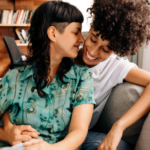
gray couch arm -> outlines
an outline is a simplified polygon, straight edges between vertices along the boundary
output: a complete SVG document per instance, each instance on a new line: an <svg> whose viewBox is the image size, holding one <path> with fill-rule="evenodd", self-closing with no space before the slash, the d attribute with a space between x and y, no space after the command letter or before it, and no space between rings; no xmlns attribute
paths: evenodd
<svg viewBox="0 0 150 150"><path fill-rule="evenodd" d="M150 112L146 119L142 128L142 130L140 134L139 138L136 144L135 150L149 150L150 148Z"/></svg>
<svg viewBox="0 0 150 150"><path fill-rule="evenodd" d="M138 100L144 89L144 87L136 85L131 83L125 82L125 83L115 86L102 113L98 123L95 129L101 132L108 133L112 126L128 109L132 107L134 103ZM131 146L132 150L136 143L143 125L145 118L145 116L142 118L134 124L125 130L123 135L122 139L126 141L130 146Z"/></svg>

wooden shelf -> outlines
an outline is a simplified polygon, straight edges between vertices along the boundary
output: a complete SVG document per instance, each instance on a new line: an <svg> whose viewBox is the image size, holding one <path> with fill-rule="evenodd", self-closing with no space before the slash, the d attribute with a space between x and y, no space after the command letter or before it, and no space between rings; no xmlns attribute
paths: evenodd
<svg viewBox="0 0 150 150"><path fill-rule="evenodd" d="M28 43L20 43L20 40L15 40L17 46L28 46Z"/></svg>
<svg viewBox="0 0 150 150"><path fill-rule="evenodd" d="M24 43L18 43L17 46L28 46L28 44Z"/></svg>
<svg viewBox="0 0 150 150"><path fill-rule="evenodd" d="M0 27L30 27L30 24L0 24Z"/></svg>

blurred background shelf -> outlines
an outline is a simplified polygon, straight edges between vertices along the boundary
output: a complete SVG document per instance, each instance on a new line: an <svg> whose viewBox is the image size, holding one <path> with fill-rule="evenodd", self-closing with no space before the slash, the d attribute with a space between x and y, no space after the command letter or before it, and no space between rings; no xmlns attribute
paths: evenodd
<svg viewBox="0 0 150 150"><path fill-rule="evenodd" d="M0 24L0 27L30 27L30 24Z"/></svg>

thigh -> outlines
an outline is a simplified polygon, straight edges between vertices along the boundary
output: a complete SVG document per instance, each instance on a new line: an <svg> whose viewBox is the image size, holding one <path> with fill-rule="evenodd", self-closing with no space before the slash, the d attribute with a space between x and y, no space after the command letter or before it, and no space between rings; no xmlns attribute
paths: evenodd
<svg viewBox="0 0 150 150"><path fill-rule="evenodd" d="M87 136L82 146L82 149L85 150L97 150L99 145L100 145L106 136L106 134L98 132L90 131L89 131ZM130 150L130 147L129 146L125 141L121 140L117 148L117 150Z"/></svg>

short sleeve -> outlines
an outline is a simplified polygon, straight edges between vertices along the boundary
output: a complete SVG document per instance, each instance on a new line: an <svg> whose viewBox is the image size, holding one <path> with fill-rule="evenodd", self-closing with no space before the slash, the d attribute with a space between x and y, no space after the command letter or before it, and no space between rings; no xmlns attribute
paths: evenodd
<svg viewBox="0 0 150 150"><path fill-rule="evenodd" d="M119 76L118 81L119 85L121 83L123 83L123 81L126 77L128 73L133 67L137 67L137 65L128 61L128 58L126 61L122 61L122 63L120 65L121 69L122 68L120 73Z"/></svg>
<svg viewBox="0 0 150 150"><path fill-rule="evenodd" d="M12 100L8 100L8 95L10 91L9 84L9 70L2 79L1 81L0 79L0 116L8 109L11 104L12 106Z"/></svg>
<svg viewBox="0 0 150 150"><path fill-rule="evenodd" d="M94 97L94 87L93 78L92 74L89 69L84 69L84 70L81 74L79 78L78 84L75 96L75 101L73 105L73 107L78 106L76 105L87 104L95 104Z"/></svg>
<svg viewBox="0 0 150 150"><path fill-rule="evenodd" d="M117 61L116 67L114 71L114 77L115 75L114 80L118 81L117 82L117 84L119 84L123 83L123 81L126 77L128 73L130 70L131 69L134 67L137 67L137 65L131 62L130 63L128 59L123 57L124 58L119 58L121 59Z"/></svg>

